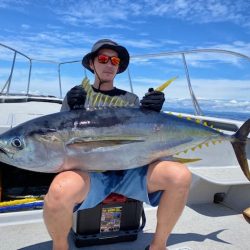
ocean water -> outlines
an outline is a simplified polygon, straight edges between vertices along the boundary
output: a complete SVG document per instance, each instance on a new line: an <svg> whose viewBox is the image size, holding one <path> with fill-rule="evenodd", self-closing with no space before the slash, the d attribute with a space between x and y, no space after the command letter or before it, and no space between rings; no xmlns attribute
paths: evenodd
<svg viewBox="0 0 250 250"><path fill-rule="evenodd" d="M206 100L202 99L204 100L199 100L199 104L202 111L203 115L220 118L224 118L236 120L241 121L245 121L250 118L250 101L246 100L210 100ZM163 109L165 111L178 112L182 113L186 113L194 115L195 111L191 102L189 99L173 99L171 100L166 100Z"/></svg>
<svg viewBox="0 0 250 250"><path fill-rule="evenodd" d="M244 121L248 119L250 119L250 113L245 112L241 112L237 111L237 112L232 111L228 111L204 110L203 112L204 115L219 118L223 118L236 120L240 121ZM164 106L163 111L167 111L181 113L185 113L194 115L195 113L193 108L179 108L169 107L165 107Z"/></svg>

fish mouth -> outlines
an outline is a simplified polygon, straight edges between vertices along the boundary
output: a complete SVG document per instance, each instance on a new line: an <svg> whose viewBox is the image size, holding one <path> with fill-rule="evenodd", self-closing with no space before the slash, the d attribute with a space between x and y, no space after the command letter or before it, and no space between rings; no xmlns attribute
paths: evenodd
<svg viewBox="0 0 250 250"><path fill-rule="evenodd" d="M9 158L11 158L14 154L14 152L12 152L4 147L0 144L0 154L4 154L5 155Z"/></svg>
<svg viewBox="0 0 250 250"><path fill-rule="evenodd" d="M7 151L3 148L0 146L0 153L4 153L2 154L8 155Z"/></svg>

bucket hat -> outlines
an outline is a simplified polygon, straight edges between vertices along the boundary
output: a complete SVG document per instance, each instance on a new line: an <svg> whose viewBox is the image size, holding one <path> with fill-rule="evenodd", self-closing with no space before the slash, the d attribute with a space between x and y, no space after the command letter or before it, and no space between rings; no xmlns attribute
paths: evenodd
<svg viewBox="0 0 250 250"><path fill-rule="evenodd" d="M101 39L94 44L90 52L83 57L82 61L82 65L93 73L95 72L90 68L90 59L91 59L96 55L98 51L105 48L107 49L111 49L117 52L119 57L121 61L120 62L119 68L117 72L117 74L124 72L126 70L129 63L129 54L126 48L109 39Z"/></svg>

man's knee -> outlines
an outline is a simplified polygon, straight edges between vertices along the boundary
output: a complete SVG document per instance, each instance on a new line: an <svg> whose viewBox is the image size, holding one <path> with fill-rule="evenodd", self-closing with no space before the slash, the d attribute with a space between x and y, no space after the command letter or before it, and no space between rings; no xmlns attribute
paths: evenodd
<svg viewBox="0 0 250 250"><path fill-rule="evenodd" d="M46 204L53 208L59 207L65 205L73 206L78 203L82 202L89 190L89 183L90 183L88 174L83 172L73 171L67 171L59 174L58 174L52 182L50 186L49 190L44 200Z"/></svg>
<svg viewBox="0 0 250 250"><path fill-rule="evenodd" d="M191 183L192 177L192 175L188 168L183 164L176 162L164 161L162 161L153 166L149 172L149 182L153 183L153 186L157 185L158 186L163 190L172 188L177 189L189 189Z"/></svg>
<svg viewBox="0 0 250 250"><path fill-rule="evenodd" d="M173 175L172 180L173 184L178 188L189 188L192 180L192 175L190 171L186 165L180 163L176 163L172 166L177 169L174 170L176 170Z"/></svg>

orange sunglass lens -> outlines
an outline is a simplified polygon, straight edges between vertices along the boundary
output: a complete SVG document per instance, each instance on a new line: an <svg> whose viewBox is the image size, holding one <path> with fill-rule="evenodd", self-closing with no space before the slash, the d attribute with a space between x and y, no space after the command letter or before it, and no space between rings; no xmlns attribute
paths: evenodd
<svg viewBox="0 0 250 250"><path fill-rule="evenodd" d="M111 62L114 66L118 66L120 62L120 58L116 57L117 56L110 57L106 55L99 55L98 58L99 63L105 64L108 63L108 62L110 58Z"/></svg>
<svg viewBox="0 0 250 250"><path fill-rule="evenodd" d="M112 64L116 66L119 65L120 61L120 58L116 57L111 57L111 60Z"/></svg>

